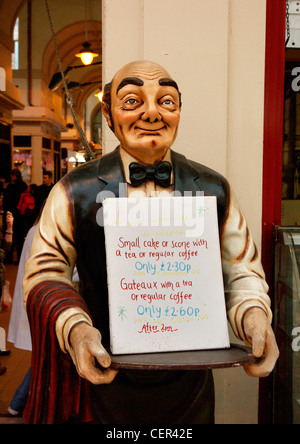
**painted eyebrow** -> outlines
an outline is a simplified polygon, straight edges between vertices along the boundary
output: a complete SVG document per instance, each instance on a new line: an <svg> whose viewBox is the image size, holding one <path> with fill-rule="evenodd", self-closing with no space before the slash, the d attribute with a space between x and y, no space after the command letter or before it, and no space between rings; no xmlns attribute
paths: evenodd
<svg viewBox="0 0 300 444"><path fill-rule="evenodd" d="M139 79L141 78L133 77L126 77L128 78L124 78L120 83L117 89L117 94L119 91L119 90L129 84L140 86L143 86L144 84L143 80Z"/></svg>
<svg viewBox="0 0 300 444"><path fill-rule="evenodd" d="M163 79L159 79L159 84L162 86L169 86L174 87L179 93L179 89L177 84L173 79L167 78L161 78Z"/></svg>

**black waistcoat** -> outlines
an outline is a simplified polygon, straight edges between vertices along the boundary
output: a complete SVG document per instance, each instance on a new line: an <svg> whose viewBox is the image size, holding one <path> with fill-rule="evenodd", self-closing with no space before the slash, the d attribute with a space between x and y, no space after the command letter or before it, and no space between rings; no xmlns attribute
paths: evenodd
<svg viewBox="0 0 300 444"><path fill-rule="evenodd" d="M104 228L97 223L101 217L101 202L104 197L126 197L126 191L122 185L125 181L122 163L118 146L113 152L74 170L62 179L70 201L70 209L72 216L75 243L77 252L77 267L81 282L81 292L92 314L95 327L99 329L102 335L103 345L109 348L109 322L107 284ZM228 183L221 175L208 168L187 159L181 154L171 151L175 190L181 193L188 191L194 195L201 190L205 196L217 196L217 201L219 228L221 229L227 213L229 196Z"/></svg>

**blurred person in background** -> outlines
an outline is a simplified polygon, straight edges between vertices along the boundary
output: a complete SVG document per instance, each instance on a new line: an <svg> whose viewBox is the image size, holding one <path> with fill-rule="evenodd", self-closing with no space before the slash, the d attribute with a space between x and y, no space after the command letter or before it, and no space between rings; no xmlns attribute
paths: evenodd
<svg viewBox="0 0 300 444"><path fill-rule="evenodd" d="M22 223L20 217L20 212L17 208L22 193L26 191L27 185L23 180L21 174L22 173L16 168L11 171L11 182L7 186L4 192L3 201L3 209L5 217L3 221L6 221L6 216L7 212L13 213L14 221L14 229L13 244L12 248L10 252L7 256L6 263L8 264L13 262L13 253L14 247L17 251L17 264L19 260L21 253L24 240L23 237L22 227ZM7 229L6 224L4 224L4 231Z"/></svg>
<svg viewBox="0 0 300 444"><path fill-rule="evenodd" d="M38 187L35 194L36 206L36 210L38 215L40 209L47 198L50 192L53 187L52 178L52 173L49 171L44 171L43 176L43 184Z"/></svg>
<svg viewBox="0 0 300 444"><path fill-rule="evenodd" d="M12 248L13 230L14 219L11 212L7 212L6 217L6 231L4 237L1 237L0 242L0 312L4 308L6 308L6 302L2 300L3 289L5 285L6 281L5 276L5 267L4 263L6 255Z"/></svg>

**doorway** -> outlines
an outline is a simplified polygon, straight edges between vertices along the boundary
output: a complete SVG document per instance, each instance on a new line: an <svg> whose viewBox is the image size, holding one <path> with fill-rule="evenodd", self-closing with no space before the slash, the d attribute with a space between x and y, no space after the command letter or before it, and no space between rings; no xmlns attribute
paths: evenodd
<svg viewBox="0 0 300 444"><path fill-rule="evenodd" d="M300 99L297 74L300 74L300 44L286 49L286 31L290 31L288 20L291 5L297 9L300 17L300 1L288 0L267 0L266 53L265 98L264 155L263 184L262 259L270 289L274 319L273 324L280 352L280 356L273 374L260 382L259 422L263 424L293 424L298 415L294 408L300 408L293 382L300 377L299 365L295 366L297 351L292 350L294 328L298 313L300 321L300 296L295 279L299 266L295 239L300 239L300 230L296 228L300 223L300 184L299 180L300 166Z"/></svg>

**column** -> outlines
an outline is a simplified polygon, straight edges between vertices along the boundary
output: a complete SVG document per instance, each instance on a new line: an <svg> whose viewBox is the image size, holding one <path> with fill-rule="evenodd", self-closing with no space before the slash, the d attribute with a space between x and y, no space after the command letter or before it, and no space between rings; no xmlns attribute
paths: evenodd
<svg viewBox="0 0 300 444"><path fill-rule="evenodd" d="M42 183L42 136L40 135L32 135L32 183L39 185L43 184Z"/></svg>

